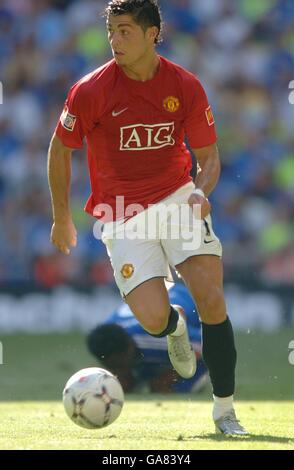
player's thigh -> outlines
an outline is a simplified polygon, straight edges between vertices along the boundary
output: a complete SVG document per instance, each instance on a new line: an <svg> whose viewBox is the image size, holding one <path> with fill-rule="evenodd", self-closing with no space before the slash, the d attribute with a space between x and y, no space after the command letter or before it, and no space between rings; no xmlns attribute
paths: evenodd
<svg viewBox="0 0 294 470"><path fill-rule="evenodd" d="M202 291L201 292L206 290L206 285L208 289L210 285L214 285L221 289L223 288L223 265L222 260L219 256L209 255L196 255L190 257L183 262L177 265L176 269L186 281L190 284L196 284L197 280L197 290Z"/></svg>
<svg viewBox="0 0 294 470"><path fill-rule="evenodd" d="M170 304L168 294L165 285L163 277L157 277L145 281L132 290L129 294L125 296L125 300L136 317L146 330L152 332L159 333L166 328L170 311Z"/></svg>
<svg viewBox="0 0 294 470"><path fill-rule="evenodd" d="M189 258L183 262L176 266L176 268L184 280L194 299L200 311L200 314L203 320L205 316L210 314L210 310L215 313L219 317L225 315L225 310L223 286L223 266L221 257L210 255L197 255Z"/></svg>

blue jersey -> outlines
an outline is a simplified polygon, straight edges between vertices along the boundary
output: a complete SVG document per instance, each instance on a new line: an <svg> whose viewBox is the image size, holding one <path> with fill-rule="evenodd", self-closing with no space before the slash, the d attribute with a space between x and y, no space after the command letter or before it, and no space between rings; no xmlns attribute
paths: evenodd
<svg viewBox="0 0 294 470"><path fill-rule="evenodd" d="M105 323L114 323L119 325L126 330L129 335L133 338L139 350L141 358L141 365L136 372L138 382L150 379L159 375L161 370L171 367L168 355L166 338L156 338L148 334L143 328L134 316L127 304L122 304L119 308L112 313L107 319ZM201 329L198 314L192 298L186 287L182 284L175 284L168 292L170 303L182 306L185 312L190 341L195 352L199 356L201 353ZM206 370L201 360L199 360L196 375L190 379L180 379L172 386L172 390L180 392L191 391L200 377Z"/></svg>

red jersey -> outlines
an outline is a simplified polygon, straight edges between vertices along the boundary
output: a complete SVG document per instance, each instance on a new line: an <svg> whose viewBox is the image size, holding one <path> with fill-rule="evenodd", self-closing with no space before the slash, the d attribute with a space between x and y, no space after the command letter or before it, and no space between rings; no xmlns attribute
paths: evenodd
<svg viewBox="0 0 294 470"><path fill-rule="evenodd" d="M203 87L195 76L181 67L160 56L160 67L153 79L144 82L130 79L116 63L113 59L78 81L71 89L67 98L62 115L56 129L56 134L67 147L74 149L81 148L86 137L88 149L88 162L92 193L84 209L92 215L96 206L103 203L112 206L114 220L124 215L116 213L116 196L123 196L125 207L130 204L139 204L145 208L163 199L191 180L190 173L192 164L190 154L183 140L187 135L191 148L201 148L217 142L213 116Z"/></svg>

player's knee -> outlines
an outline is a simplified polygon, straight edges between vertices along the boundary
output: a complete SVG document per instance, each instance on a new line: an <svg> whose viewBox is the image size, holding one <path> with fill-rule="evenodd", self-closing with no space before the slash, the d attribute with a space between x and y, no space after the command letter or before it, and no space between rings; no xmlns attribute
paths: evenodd
<svg viewBox="0 0 294 470"><path fill-rule="evenodd" d="M167 326L168 321L170 312L170 306L167 302L167 305L162 304L154 302L146 302L130 306L133 313L142 326L148 333L156 335L164 331Z"/></svg>
<svg viewBox="0 0 294 470"><path fill-rule="evenodd" d="M225 302L222 290L216 287L205 290L197 299L197 305L201 319L205 323L210 323L215 324L223 322L226 318L226 311Z"/></svg>
<svg viewBox="0 0 294 470"><path fill-rule="evenodd" d="M144 318L143 328L149 333L153 335L157 335L161 333L166 329L168 322L170 310L170 306L168 309L162 309L158 308L158 310L154 310L147 312Z"/></svg>

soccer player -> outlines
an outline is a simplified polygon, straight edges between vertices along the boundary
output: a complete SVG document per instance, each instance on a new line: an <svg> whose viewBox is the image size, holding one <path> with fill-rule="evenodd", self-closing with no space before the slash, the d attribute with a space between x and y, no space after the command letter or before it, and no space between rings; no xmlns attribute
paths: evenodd
<svg viewBox="0 0 294 470"><path fill-rule="evenodd" d="M53 211L52 242L61 252L68 254L78 241L70 210L70 182L72 150L81 148L85 137L88 149L88 162L92 193L84 210L105 221L102 236L113 266L115 279L122 296L144 329L155 337L167 337L169 357L177 373L185 378L193 377L196 370L195 355L190 345L185 322L178 309L170 305L164 280L169 274L170 265L180 274L194 299L202 322L203 358L209 371L214 397L213 416L217 432L232 435L247 434L236 419L233 403L236 357L232 326L226 312L223 290L222 251L220 242L213 232L208 197L215 187L220 176L220 163L213 115L204 90L198 78L179 66L157 54L156 45L160 40L162 23L159 7L155 0L112 0L106 8L106 21L109 41L114 58L80 80L71 88L49 148L48 167ZM186 204L192 211L196 206L201 209L201 241L190 248L185 243L192 218L179 217L179 236L162 236L174 229L177 212ZM143 236L154 226L145 222L159 207L173 209L172 218L169 210L152 237ZM191 157L184 142L186 136L196 156L199 168L194 183L190 177ZM139 237L132 237L133 225L137 225ZM123 208L117 201L123 196ZM141 208L135 216L134 207Z"/></svg>
<svg viewBox="0 0 294 470"><path fill-rule="evenodd" d="M182 283L177 283L168 290L170 305L176 305L181 308L186 320L189 336L194 352L198 358L196 374L189 379L181 379L172 369L169 362L165 338L155 338L147 333L136 319L126 303L122 303L106 320L91 331L87 337L87 344L90 351L98 360L102 366L114 373L119 379L125 392L135 391L147 386L149 391L156 392L176 392L181 393L201 391L208 381L207 369L201 358L201 328L196 308L187 288Z"/></svg>

